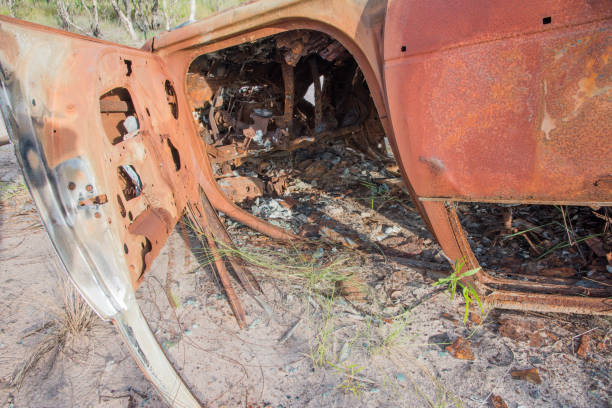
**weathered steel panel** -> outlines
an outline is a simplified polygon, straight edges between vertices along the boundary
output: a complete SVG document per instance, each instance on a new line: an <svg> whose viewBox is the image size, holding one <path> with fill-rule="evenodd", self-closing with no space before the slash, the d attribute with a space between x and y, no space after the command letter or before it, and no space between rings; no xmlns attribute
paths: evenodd
<svg viewBox="0 0 612 408"><path fill-rule="evenodd" d="M481 201L612 202L612 189L609 181L612 171L612 44L610 33L612 2L555 1L517 4L501 1L473 1L438 8L416 1L390 1L385 36L385 73L390 111L400 155L418 196ZM551 24L542 24L542 17L551 16ZM423 28L423 21L429 21L431 25Z"/></svg>

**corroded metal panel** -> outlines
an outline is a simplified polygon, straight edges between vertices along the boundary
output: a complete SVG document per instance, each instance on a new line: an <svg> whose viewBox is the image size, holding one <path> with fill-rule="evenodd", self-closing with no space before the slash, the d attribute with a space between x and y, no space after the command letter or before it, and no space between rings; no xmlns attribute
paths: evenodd
<svg viewBox="0 0 612 408"><path fill-rule="evenodd" d="M581 1L508 2L502 1L429 2L395 0L390 2L385 30L385 77L389 107L400 155L416 193L424 198L447 198L478 201L551 202L612 202L612 72L612 1Z"/></svg>

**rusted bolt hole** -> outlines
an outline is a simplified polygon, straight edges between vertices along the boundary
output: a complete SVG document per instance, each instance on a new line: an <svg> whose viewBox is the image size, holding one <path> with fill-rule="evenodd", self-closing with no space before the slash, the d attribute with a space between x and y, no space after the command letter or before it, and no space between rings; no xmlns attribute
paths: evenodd
<svg viewBox="0 0 612 408"><path fill-rule="evenodd" d="M76 187L75 183L73 182L69 182L68 187L69 190L74 190Z"/></svg>
<svg viewBox="0 0 612 408"><path fill-rule="evenodd" d="M401 47L401 52L406 52L406 46L404 45L402 46Z"/></svg>
<svg viewBox="0 0 612 408"><path fill-rule="evenodd" d="M547 16L542 19L542 24L547 25L545 24L549 24L553 21L552 20L551 16Z"/></svg>

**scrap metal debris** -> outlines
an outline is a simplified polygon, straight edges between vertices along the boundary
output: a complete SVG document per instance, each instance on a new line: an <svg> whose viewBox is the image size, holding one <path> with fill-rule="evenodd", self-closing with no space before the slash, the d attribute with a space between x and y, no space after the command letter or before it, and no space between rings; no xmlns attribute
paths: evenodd
<svg viewBox="0 0 612 408"><path fill-rule="evenodd" d="M504 400L498 395L491 395L490 400L493 407L494 408L508 408L508 406Z"/></svg>
<svg viewBox="0 0 612 408"><path fill-rule="evenodd" d="M580 344L576 353L580 358L585 359L589 353L591 348L591 336L588 334L583 334L585 335L581 336Z"/></svg>
<svg viewBox="0 0 612 408"><path fill-rule="evenodd" d="M290 152L317 142L340 137L349 137L360 150L375 158L385 158L384 132L377 117L364 77L353 58L337 41L322 33L299 30L203 55L192 63L187 78L188 92L201 135L207 143L217 177L226 176L226 170L254 157L274 151ZM271 188L278 194L283 188L276 185L273 180Z"/></svg>
<svg viewBox="0 0 612 408"><path fill-rule="evenodd" d="M529 368L531 369L514 370L510 372L512 378L525 381L531 382L530 383L538 385L542 383L542 380L537 369L538 368Z"/></svg>
<svg viewBox="0 0 612 408"><path fill-rule="evenodd" d="M458 359L469 360L474 360L475 358L470 345L469 340L462 337L458 337L451 345L446 346L446 351L454 357Z"/></svg>

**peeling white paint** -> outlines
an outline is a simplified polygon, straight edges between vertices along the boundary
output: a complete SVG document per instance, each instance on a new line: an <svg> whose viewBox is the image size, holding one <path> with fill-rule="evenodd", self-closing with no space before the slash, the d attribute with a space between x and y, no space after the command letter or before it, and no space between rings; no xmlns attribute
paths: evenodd
<svg viewBox="0 0 612 408"><path fill-rule="evenodd" d="M541 131L545 133L546 140L550 140L550 132L556 128L556 120L548 113L546 105L547 86L547 82L545 80L544 83L543 112L544 110L543 118L541 124Z"/></svg>

